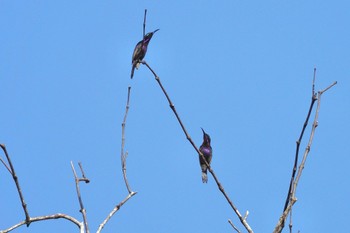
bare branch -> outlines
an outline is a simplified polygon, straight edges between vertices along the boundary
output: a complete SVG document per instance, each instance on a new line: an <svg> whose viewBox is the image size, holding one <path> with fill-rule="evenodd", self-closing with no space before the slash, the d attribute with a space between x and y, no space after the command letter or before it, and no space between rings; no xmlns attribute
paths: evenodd
<svg viewBox="0 0 350 233"><path fill-rule="evenodd" d="M296 201L296 197L295 197L297 186L299 182L303 170L306 162L306 160L310 151L313 140L315 133L315 131L318 125L318 119L321 101L321 97L324 92L328 90L336 84L338 82L334 82L334 83L330 85L326 88L322 90L317 93L317 96L313 95L317 99L317 103L316 112L314 118L310 135L309 140L304 152L303 158L300 165L299 166L297 174L294 181L293 182L293 186L291 189L292 191L290 195L290 199L289 203L287 207L284 211L277 224L275 228L274 233L280 233L282 230L284 226L285 219L286 219L289 212L291 211L292 207Z"/></svg>
<svg viewBox="0 0 350 233"><path fill-rule="evenodd" d="M4 161L3 163L5 166L10 172L16 185L17 189L22 205L23 210L25 214L25 222L29 227L30 223L30 217L27 209L27 205L25 202L24 197L21 190L19 183L18 178L15 171L9 155L8 154L6 147L4 144L0 144L0 146L4 152L6 157L8 161L9 167L5 165Z"/></svg>
<svg viewBox="0 0 350 233"><path fill-rule="evenodd" d="M125 128L127 116L128 115L130 96L131 88L129 85L128 89L127 100L125 113L124 118L122 124L122 137L121 152L121 156L122 170L125 183L126 186L129 194L132 192L127 179L126 170L126 160L128 153L129 152L125 152L124 154L125 138Z"/></svg>
<svg viewBox="0 0 350 233"><path fill-rule="evenodd" d="M210 173L211 173L219 189L222 193L228 202L231 207L239 218L241 222L249 233L253 233L253 231L247 222L242 216L237 208L233 203L225 191L223 187L219 181L210 165L207 162L204 156L203 155L192 140L186 129L179 116L176 110L174 105L171 100L168 94L162 84L159 77L155 72L148 64L144 59L141 63L147 66L154 76L159 85L167 99L169 103L169 105L176 117L187 139L199 155L202 157L206 164Z"/></svg>
<svg viewBox="0 0 350 233"><path fill-rule="evenodd" d="M112 217L129 199L136 194L138 193L133 191L132 191L128 182L126 172L126 159L128 155L128 151L124 153L125 139L125 129L126 123L129 107L131 88L129 85L128 89L127 100L125 113L124 118L122 124L122 133L121 154L121 159L123 175L126 187L127 187L128 193L127 197L118 204L113 209L108 215L104 221L100 224L98 229L97 232L98 233L103 229L106 224Z"/></svg>
<svg viewBox="0 0 350 233"><path fill-rule="evenodd" d="M239 233L241 233L238 228L234 226L233 221L232 223L231 219L228 219L229 224L231 225L233 229Z"/></svg>
<svg viewBox="0 0 350 233"><path fill-rule="evenodd" d="M314 91L315 82L316 74L316 68L314 68L314 73L312 85L311 101L309 109L299 137L297 141L296 142L296 147L295 158L292 173L288 192L283 211L285 211L290 201L290 199L292 195L293 190L292 190L296 172L297 170L298 160L300 148L300 144L302 139L310 117L314 104L317 99L317 97Z"/></svg>
<svg viewBox="0 0 350 233"><path fill-rule="evenodd" d="M88 223L87 219L86 210L84 207L80 192L79 182L82 181L86 181L84 182L89 183L89 180L84 177L79 179L77 175L72 161L71 160L71 165L72 169L75 179L76 189L79 202L80 206L80 211L82 214L84 220L84 224L86 231L86 233L89 233ZM79 165L81 168L83 174L83 171L81 165L82 164Z"/></svg>
<svg viewBox="0 0 350 233"><path fill-rule="evenodd" d="M84 225L76 219L75 218L65 214L59 213L56 214L43 216L34 217L29 219L29 223L34 222L48 220L57 219L61 219L59 218L65 219L77 225L80 230L80 233L84 233ZM7 233L27 223L25 222L27 221L23 221L7 229L0 231L0 233Z"/></svg>

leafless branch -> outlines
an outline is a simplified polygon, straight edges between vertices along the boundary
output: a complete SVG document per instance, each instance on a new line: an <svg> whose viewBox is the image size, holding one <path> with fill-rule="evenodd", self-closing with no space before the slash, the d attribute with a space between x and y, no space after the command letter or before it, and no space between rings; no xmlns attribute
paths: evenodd
<svg viewBox="0 0 350 233"><path fill-rule="evenodd" d="M292 173L288 192L283 211L285 211L290 201L290 199L292 195L293 181L294 183L295 175L297 170L298 160L300 148L300 144L304 134L306 127L307 127L310 116L311 115L314 104L317 99L317 96L315 92L314 92L316 73L316 68L314 68L314 74L312 84L312 90L311 101L309 109L304 123L299 137L297 141L296 142L296 147L295 158ZM284 221L283 224L284 226Z"/></svg>
<svg viewBox="0 0 350 233"><path fill-rule="evenodd" d="M121 156L122 170L125 183L126 186L128 191L128 194L125 199L121 201L118 205L116 205L106 218L99 226L97 233L100 233L102 229L103 229L105 225L118 210L133 196L138 193L133 191L132 191L128 182L126 172L126 159L128 154L126 151L124 154L125 140L125 129L126 123L129 107L130 95L131 91L131 87L129 85L128 89L127 100L125 113L124 118L122 124L122 135L121 152Z"/></svg>
<svg viewBox="0 0 350 233"><path fill-rule="evenodd" d="M235 227L235 226L231 220L232 219L228 219L229 224L231 225L233 229L239 233L241 233L237 227Z"/></svg>
<svg viewBox="0 0 350 233"><path fill-rule="evenodd" d="M238 209L233 203L225 191L223 187L219 181L213 170L195 144L192 140L186 129L179 116L176 110L174 105L171 100L168 94L162 84L159 77L155 72L148 64L148 63L144 60L140 62L148 67L148 68L153 74L155 78L167 99L169 103L169 105L176 117L187 139L199 155L202 157L206 164L210 173L211 173L219 189L222 193L228 202L231 207L234 211L240 220L241 222L249 233L253 233L253 231L247 222L246 219L243 218Z"/></svg>
<svg viewBox="0 0 350 233"><path fill-rule="evenodd" d="M4 152L8 162L9 166L9 168L3 161L3 163L8 170L9 170L16 185L17 189L22 205L23 210L25 215L25 222L28 227L30 224L30 217L27 209L27 205L25 202L24 197L21 190L19 183L18 178L14 169L14 167L9 156L5 145L4 144L0 144L0 146Z"/></svg>
<svg viewBox="0 0 350 233"><path fill-rule="evenodd" d="M124 154L125 138L125 128L127 116L128 115L130 96L131 88L129 85L128 89L127 100L125 113L124 118L122 124L122 135L121 154L121 158L122 170L125 183L126 186L129 194L132 192L127 179L126 168L126 160L128 153L129 152L125 152Z"/></svg>
<svg viewBox="0 0 350 233"><path fill-rule="evenodd" d="M60 213L58 213L56 214L44 216L40 216L31 218L29 220L30 223L33 222L48 220L57 219L61 219L59 218L65 219L77 225L80 230L80 233L84 233L84 225L76 219L68 215ZM27 223L25 222L27 221L23 221L21 222L16 224L7 229L0 231L0 233L7 233Z"/></svg>
<svg viewBox="0 0 350 233"><path fill-rule="evenodd" d="M334 82L326 88L325 89L320 91L316 94L315 95L313 90L313 97L317 100L317 104L316 111L314 118L310 135L309 140L304 152L303 158L300 164L295 178L292 183L292 187L290 187L291 191L288 195L289 197L289 202L287 206L284 210L274 230L274 233L280 233L284 227L284 223L286 219L289 212L291 211L292 207L296 201L297 200L295 196L297 187L298 184L304 168L306 161L307 158L310 151L313 140L315 133L315 131L318 125L318 119L320 106L321 102L321 95L335 85L338 82ZM314 90L314 80L313 82L313 88ZM290 223L290 228L292 228L292 226ZM315 81L315 77L314 75L314 79ZM303 129L304 131L304 126Z"/></svg>
<svg viewBox="0 0 350 233"><path fill-rule="evenodd" d="M86 231L86 233L89 233L88 223L87 219L86 210L84 207L83 202L81 196L79 182L81 181L85 181L83 182L89 183L89 180L85 178L85 175L82 168L81 164L79 162L79 165L81 169L82 175L83 173L83 178L78 178L72 161L71 160L71 165L72 169L75 179L76 189L79 202L80 206L80 211L82 214L84 220L84 224Z"/></svg>

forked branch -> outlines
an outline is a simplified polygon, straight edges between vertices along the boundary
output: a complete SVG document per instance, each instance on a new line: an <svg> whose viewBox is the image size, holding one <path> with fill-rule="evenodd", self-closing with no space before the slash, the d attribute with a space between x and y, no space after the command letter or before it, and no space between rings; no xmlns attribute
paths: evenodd
<svg viewBox="0 0 350 233"><path fill-rule="evenodd" d="M284 227L286 218L291 211L294 204L297 200L296 195L295 197L297 187L309 153L311 148L316 129L318 125L318 119L321 101L322 94L338 83L336 81L323 90L319 91L315 94L314 87L315 85L316 69L314 69L314 74L312 86L312 98L309 110L299 138L297 142L296 152L294 165L288 193L285 205L281 216L274 230L274 233L280 233ZM298 156L301 141L310 116L312 111L312 109L316 100L317 100L317 105L314 118L310 135L308 143L305 149L303 157L297 171ZM292 226L292 220L289 227L291 232Z"/></svg>

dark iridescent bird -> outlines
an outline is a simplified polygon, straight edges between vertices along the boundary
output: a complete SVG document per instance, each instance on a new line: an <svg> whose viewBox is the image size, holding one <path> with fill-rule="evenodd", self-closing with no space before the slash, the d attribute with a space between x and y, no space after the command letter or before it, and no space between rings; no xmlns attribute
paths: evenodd
<svg viewBox="0 0 350 233"><path fill-rule="evenodd" d="M142 61L146 54L148 45L151 39L155 32L157 32L159 29L156 30L148 33L144 36L143 40L139 41L135 47L132 57L132 62L131 79L132 79L134 74L134 70L135 68L138 69L140 65L140 61Z"/></svg>
<svg viewBox="0 0 350 233"><path fill-rule="evenodd" d="M204 156L208 164L210 165L212 158L212 148L210 144L211 143L211 139L209 135L201 128L203 132L203 142L199 149L199 150ZM207 170L208 168L205 162L202 157L202 156L199 155L199 160L202 172L202 179L203 183L207 183L208 180L207 175Z"/></svg>

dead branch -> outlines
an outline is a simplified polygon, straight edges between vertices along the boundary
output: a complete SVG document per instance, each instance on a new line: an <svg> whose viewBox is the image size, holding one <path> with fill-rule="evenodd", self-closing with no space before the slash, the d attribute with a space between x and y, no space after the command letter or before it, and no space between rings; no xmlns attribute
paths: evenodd
<svg viewBox="0 0 350 233"><path fill-rule="evenodd" d="M155 78L167 99L169 103L169 105L176 117L187 139L196 151L203 159L205 162L207 166L209 171L213 177L219 189L222 193L228 202L231 207L234 211L240 220L241 222L249 233L253 233L253 231L249 225L246 220L246 218L242 217L238 209L233 203L225 191L223 187L219 181L213 170L195 144L188 133L177 112L174 105L171 100L168 94L162 84L159 77L155 72L148 64L148 63L144 60L140 62L148 67L148 68L153 74Z"/></svg>

